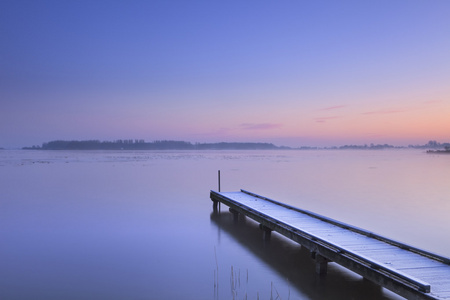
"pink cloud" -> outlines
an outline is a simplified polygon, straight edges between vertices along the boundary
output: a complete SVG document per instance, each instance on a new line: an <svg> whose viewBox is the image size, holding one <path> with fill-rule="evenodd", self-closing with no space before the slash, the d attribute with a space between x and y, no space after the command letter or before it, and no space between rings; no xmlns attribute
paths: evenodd
<svg viewBox="0 0 450 300"><path fill-rule="evenodd" d="M282 124L274 123L255 123L257 124L251 123L242 123L244 124L240 124L240 128L246 130L268 130L278 128L282 126Z"/></svg>
<svg viewBox="0 0 450 300"><path fill-rule="evenodd" d="M406 112L409 110L407 109L381 109L381 110L365 112L361 113L365 115L383 114L388 114L401 113Z"/></svg>
<svg viewBox="0 0 450 300"><path fill-rule="evenodd" d="M328 117L318 117L314 119L317 123L324 123L329 120L341 118L337 116L330 116Z"/></svg>
<svg viewBox="0 0 450 300"><path fill-rule="evenodd" d="M321 111L326 111L340 109L348 106L346 105L336 105L338 106L333 106L327 107L320 109L317 110Z"/></svg>

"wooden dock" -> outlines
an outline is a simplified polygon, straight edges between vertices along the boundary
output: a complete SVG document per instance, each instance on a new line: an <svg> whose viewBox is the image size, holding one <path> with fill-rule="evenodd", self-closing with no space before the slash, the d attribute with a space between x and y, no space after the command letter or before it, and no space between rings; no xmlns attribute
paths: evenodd
<svg viewBox="0 0 450 300"><path fill-rule="evenodd" d="M296 242L310 250L312 258L316 260L316 272L320 274L326 274L328 262L334 262L410 300L421 299L450 299L450 259L412 246L401 243L359 228L307 211L243 190L236 192L221 192L211 191L210 196L216 211L219 203L225 203L234 215L242 214L260 223L260 228L268 233L275 231Z"/></svg>

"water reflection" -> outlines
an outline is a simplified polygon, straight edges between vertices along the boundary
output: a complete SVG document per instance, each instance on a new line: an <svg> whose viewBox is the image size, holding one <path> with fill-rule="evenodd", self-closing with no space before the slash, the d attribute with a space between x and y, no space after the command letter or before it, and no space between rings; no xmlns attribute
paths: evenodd
<svg viewBox="0 0 450 300"><path fill-rule="evenodd" d="M334 263L329 264L327 276L320 276L315 273L315 263L311 258L309 250L289 240L275 232L269 236L259 228L259 224L241 214L238 219L231 212L224 212L226 206L222 205L222 212L217 211L210 214L211 223L217 227L219 240L223 233L229 235L253 255L262 261L282 278L286 278L292 287L299 295L303 295L305 299L346 299L366 299L370 300L389 299L404 299L346 269Z"/></svg>

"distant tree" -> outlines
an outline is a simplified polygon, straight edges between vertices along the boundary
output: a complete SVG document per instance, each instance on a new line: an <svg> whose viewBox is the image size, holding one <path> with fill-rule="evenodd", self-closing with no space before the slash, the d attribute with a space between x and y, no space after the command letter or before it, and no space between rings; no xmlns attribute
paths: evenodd
<svg viewBox="0 0 450 300"><path fill-rule="evenodd" d="M429 147L435 148L439 146L439 143L438 142L434 140L430 140L427 145Z"/></svg>

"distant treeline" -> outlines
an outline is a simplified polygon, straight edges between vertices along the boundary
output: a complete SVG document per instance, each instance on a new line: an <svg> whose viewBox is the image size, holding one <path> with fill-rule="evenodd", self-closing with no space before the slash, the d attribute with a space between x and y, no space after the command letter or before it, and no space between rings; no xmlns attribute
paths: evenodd
<svg viewBox="0 0 450 300"><path fill-rule="evenodd" d="M445 149L449 147L450 147L450 143L440 143L434 140L430 140L427 144L423 145L409 145L408 147L424 149Z"/></svg>
<svg viewBox="0 0 450 300"><path fill-rule="evenodd" d="M409 148L422 149L442 149L450 147L450 143L440 143L436 141L430 141L426 144L422 145L410 145L407 147L385 144L345 145L337 147L312 147L306 146L294 148L283 146L276 146L271 143L232 142L206 143L192 143L184 141L160 140L150 142L146 142L141 139L128 139L124 140L109 141L89 140L79 141L75 140L69 141L61 140L57 140L44 143L40 146L24 147L22 149L41 150L273 150L282 149L305 150L345 150L349 149L362 150L375 150L390 149L394 148L399 149Z"/></svg>
<svg viewBox="0 0 450 300"><path fill-rule="evenodd" d="M182 141L161 140L150 142L146 142L143 140L128 140L106 141L93 140L77 141L71 141L57 140L44 143L40 146L25 147L22 149L61 150L215 150L267 150L282 149L286 147L278 147L270 143L229 143L223 142L217 143L193 143Z"/></svg>

